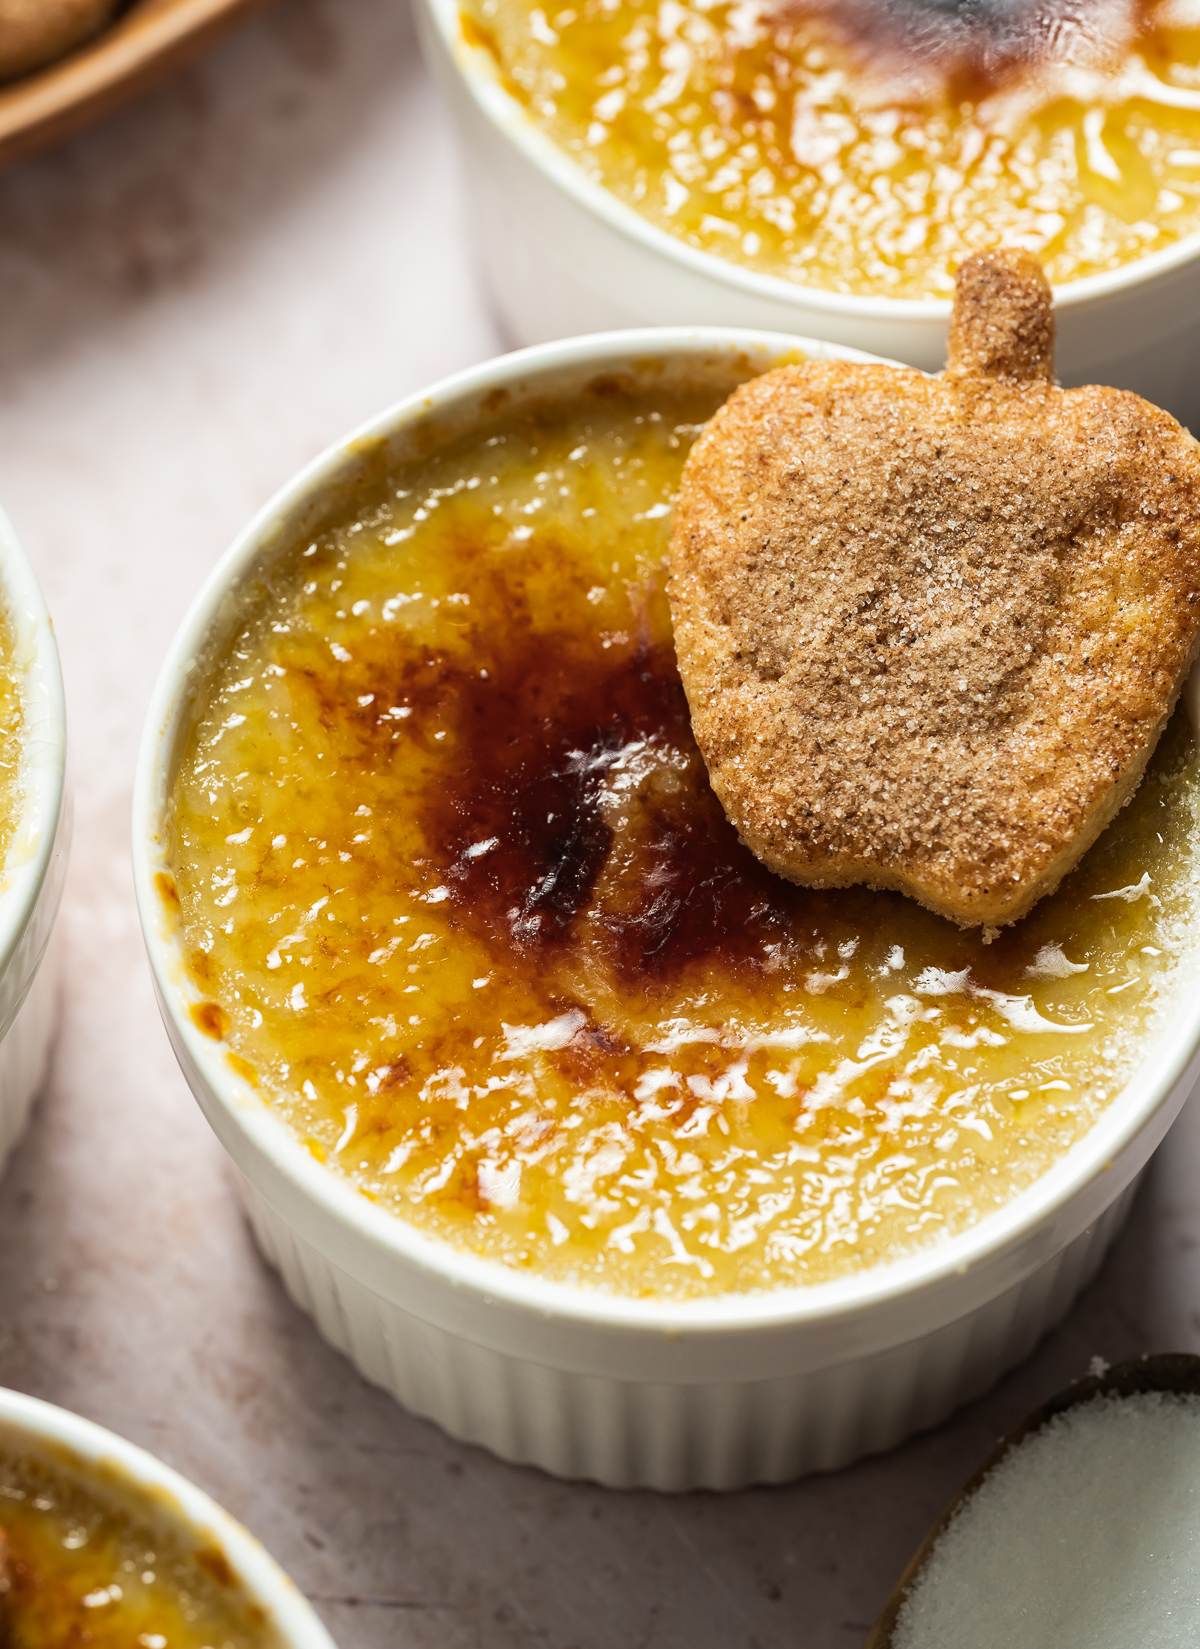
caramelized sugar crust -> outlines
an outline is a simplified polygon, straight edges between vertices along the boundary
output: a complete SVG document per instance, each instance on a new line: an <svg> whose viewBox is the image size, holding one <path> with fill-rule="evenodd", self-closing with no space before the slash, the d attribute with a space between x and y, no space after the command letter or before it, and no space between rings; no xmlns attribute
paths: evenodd
<svg viewBox="0 0 1200 1649"><path fill-rule="evenodd" d="M0 1452L0 1644L10 1649L276 1649L278 1636L241 1592L223 1555L213 1547L187 1550L172 1532L154 1522L151 1508L142 1518L130 1514L128 1486L115 1476L115 1495L64 1465L60 1472L34 1460Z"/></svg>
<svg viewBox="0 0 1200 1649"><path fill-rule="evenodd" d="M997 256L968 264L947 375L829 362L782 368L741 387L707 426L684 471L673 535L671 601L682 674L713 785L741 836L770 867L805 884L897 887L961 923L1012 922L1060 881L1130 793L1169 714L1200 637L1200 447L1171 417L1129 393L1095 387L1060 392L1049 380L1048 294L1040 275Z"/></svg>
<svg viewBox="0 0 1200 1649"><path fill-rule="evenodd" d="M586 173L667 233L704 252L809 286L856 294L918 299L947 296L963 257L996 244L1020 245L1040 255L1056 285L1113 269L1170 245L1200 229L1200 4L1195 0L1003 0L957 5L910 0L671 0L581 0L569 6L531 6L527 0L467 0L463 35L490 50L505 82L530 116Z"/></svg>
<svg viewBox="0 0 1200 1649"><path fill-rule="evenodd" d="M175 914L198 993L196 1020L327 1168L421 1230L517 1268L634 1296L679 1297L821 1280L888 1259L963 1227L1031 1181L1079 1137L1122 1083L1175 989L1175 963L1196 914L1196 770L1186 725L1177 723L1149 784L1059 894L989 945L893 893L801 888L773 874L739 842L706 778L676 666L664 587L671 505L688 446L732 384L661 385L648 368L646 384L601 379L574 402L493 416L460 443L364 488L326 532L290 547L253 589L200 685L174 791L167 908Z"/></svg>

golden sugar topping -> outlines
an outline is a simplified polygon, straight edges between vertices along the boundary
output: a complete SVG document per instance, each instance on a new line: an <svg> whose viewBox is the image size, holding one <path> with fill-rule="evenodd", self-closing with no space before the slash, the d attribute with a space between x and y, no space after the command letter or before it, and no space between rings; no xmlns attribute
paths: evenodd
<svg viewBox="0 0 1200 1649"><path fill-rule="evenodd" d="M675 664L664 586L672 502L690 443L732 385L680 389L603 378L571 403L493 417L474 435L365 489L328 530L289 549L248 593L234 631L208 663L175 783L165 908L182 927L201 1025L328 1169L423 1231L512 1266L633 1296L683 1296L817 1281L891 1258L970 1224L1036 1178L1085 1132L1124 1082L1172 999L1189 926L1198 916L1197 763L1186 723L1174 723L1139 794L1056 894L989 944L895 894L801 889L769 873L737 839L707 781Z"/></svg>
<svg viewBox="0 0 1200 1649"><path fill-rule="evenodd" d="M213 1546L185 1547L175 1533L151 1518L130 1514L130 1487L114 1477L114 1492L67 1467L54 1471L42 1463L0 1450L0 1641L6 1649L237 1649L264 1649L278 1641L257 1607L243 1596L223 1554Z"/></svg>
<svg viewBox="0 0 1200 1649"><path fill-rule="evenodd" d="M1037 252L1056 285L1117 267L1200 229L1200 2L1191 0L1026 0L954 6L919 0L801 0L775 5L756 0L597 0L537 8L523 0L468 0L463 35L486 48L534 121L593 177L657 225L697 248L762 271L838 292L911 298L949 295L956 266L968 253L1003 243Z"/></svg>

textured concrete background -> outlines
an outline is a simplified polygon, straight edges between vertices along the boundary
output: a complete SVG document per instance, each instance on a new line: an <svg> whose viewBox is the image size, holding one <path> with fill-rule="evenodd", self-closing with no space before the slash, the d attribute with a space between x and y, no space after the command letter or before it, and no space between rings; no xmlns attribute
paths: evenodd
<svg viewBox="0 0 1200 1649"><path fill-rule="evenodd" d="M0 1381L69 1406L135 1439L187 1473L250 1525L313 1598L343 1648L752 1649L856 1646L926 1526L1002 1431L1101 1353L1112 1361L1147 1350L1200 1349L1200 1110L1192 1104L1157 1157L1130 1225L1096 1285L1030 1363L953 1422L889 1456L790 1488L672 1498L561 1484L455 1444L363 1384L290 1305L252 1248L219 1151L177 1073L155 1010L136 923L126 848L131 777L143 710L165 646L204 574L251 511L317 449L389 401L502 346L475 278L455 152L402 0L281 0L187 73L64 148L0 174L0 495L39 572L59 630L71 717L78 828L64 919L66 967L62 1033L47 1093L0 1189Z"/></svg>

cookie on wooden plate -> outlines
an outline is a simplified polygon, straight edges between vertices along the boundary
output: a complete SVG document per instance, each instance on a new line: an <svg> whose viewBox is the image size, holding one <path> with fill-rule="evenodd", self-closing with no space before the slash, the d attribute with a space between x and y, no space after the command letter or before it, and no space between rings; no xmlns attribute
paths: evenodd
<svg viewBox="0 0 1200 1649"><path fill-rule="evenodd" d="M1128 392L1093 386L1062 391L1054 383L1052 294L1038 262L1025 253L999 252L969 258L958 275L946 373L932 378L915 370L831 361L783 367L741 386L715 415L693 448L683 474L672 537L671 602L679 662L696 736L718 797L744 841L769 867L803 885L896 888L963 925L1011 923L1056 886L1135 789L1200 645L1200 445L1166 413Z"/></svg>

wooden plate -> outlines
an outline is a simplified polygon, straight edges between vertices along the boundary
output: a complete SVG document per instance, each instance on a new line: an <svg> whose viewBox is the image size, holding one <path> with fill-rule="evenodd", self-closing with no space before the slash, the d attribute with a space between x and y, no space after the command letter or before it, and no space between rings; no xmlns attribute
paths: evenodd
<svg viewBox="0 0 1200 1649"><path fill-rule="evenodd" d="M1200 1355L1170 1353L1144 1357L1113 1367L1103 1375L1093 1375L1076 1382L1034 1411L1002 1440L951 1503L926 1536L885 1605L864 1645L864 1649L892 1649L894 1631L907 1593L915 1583L936 1542L961 1504L970 1497L1010 1450L1059 1413L1099 1396L1128 1396L1150 1390L1200 1396Z"/></svg>
<svg viewBox="0 0 1200 1649"><path fill-rule="evenodd" d="M110 27L92 41L47 68L0 87L0 163L57 140L102 115L173 69L263 0L134 0Z"/></svg>

